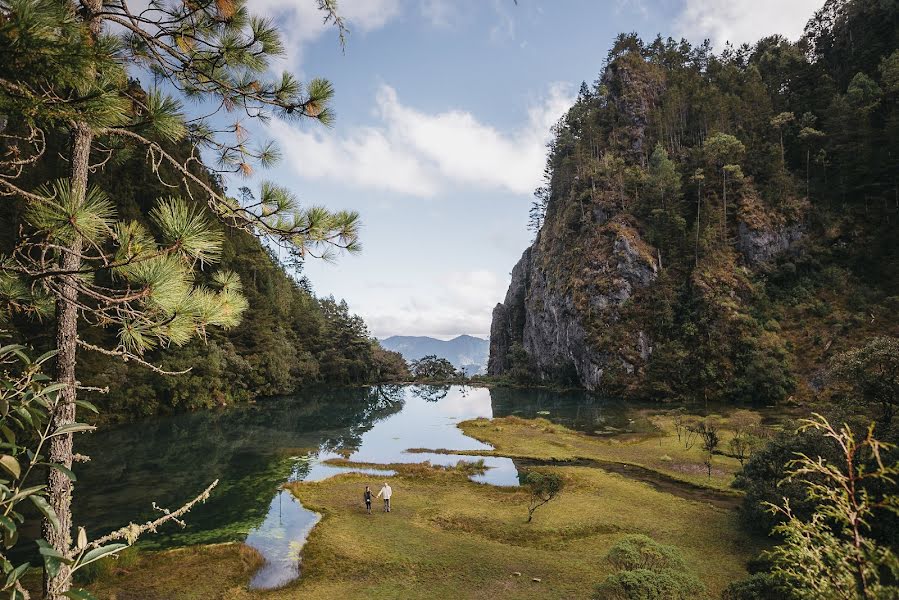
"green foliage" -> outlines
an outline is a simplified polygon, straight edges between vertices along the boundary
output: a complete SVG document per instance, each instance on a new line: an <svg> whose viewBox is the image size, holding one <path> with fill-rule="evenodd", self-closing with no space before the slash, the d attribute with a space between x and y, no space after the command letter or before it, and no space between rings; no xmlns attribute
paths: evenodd
<svg viewBox="0 0 899 600"><path fill-rule="evenodd" d="M722 600L768 600L775 598L782 600L792 600L796 597L781 585L778 579L768 573L755 573L747 578L729 584L722 593Z"/></svg>
<svg viewBox="0 0 899 600"><path fill-rule="evenodd" d="M415 378L421 380L445 380L452 379L458 376L458 372L449 360L435 355L428 355L419 359L413 360L410 365L410 371Z"/></svg>
<svg viewBox="0 0 899 600"><path fill-rule="evenodd" d="M733 135L725 133L719 132L710 136L705 142L703 149L709 162L721 168L730 163L739 159L745 153L745 147L743 143Z"/></svg>
<svg viewBox="0 0 899 600"><path fill-rule="evenodd" d="M527 523L531 522L535 511L539 508L557 497L562 491L564 487L564 480L560 474L549 472L544 472L532 470L526 472L521 476L522 482L529 490L531 495L528 510L528 514Z"/></svg>
<svg viewBox="0 0 899 600"><path fill-rule="evenodd" d="M780 515L770 512L767 508L768 504L788 499L793 511L804 518L809 518L815 507L806 496L802 485L788 478L788 464L799 455L819 456L831 462L838 459L837 448L815 429L795 431L795 427L788 427L772 436L764 446L752 454L734 480L734 487L744 492L741 514L742 523L750 530L761 535L767 535L772 528L782 520Z"/></svg>
<svg viewBox="0 0 899 600"><path fill-rule="evenodd" d="M783 537L783 542L768 553L774 565L772 573L798 598L851 598L880 599L895 598L899 592L899 560L890 545L878 543L871 535L872 524L879 511L899 514L899 496L888 491L870 492L868 485L881 483L894 486L899 470L899 463L888 461L885 453L892 447L875 439L872 425L864 438L858 440L848 425L836 430L821 414L804 422L803 428L816 430L839 446L839 460L832 462L803 455L789 463L788 477L799 482L816 509L810 518L802 518L794 512L788 500L768 506L774 512L785 519L773 531Z"/></svg>
<svg viewBox="0 0 899 600"><path fill-rule="evenodd" d="M899 338L880 336L872 339L864 346L840 354L833 358L831 369L831 376L849 385L853 392L848 398L848 402L860 407L868 413L872 413L885 428L889 428L899 407Z"/></svg>
<svg viewBox="0 0 899 600"><path fill-rule="evenodd" d="M19 345L5 345L0 348L0 431L2 435L0 442L0 529L2 533L2 549L0 555L5 590L14 599L22 598L20 578L29 567L29 563L14 565L8 560L8 554L19 542L20 528L25 522L22 504L27 501L40 511L58 529L59 521L53 509L47 503L45 485L36 485L29 477L34 472L55 468L68 477L75 478L64 466L51 463L45 454L52 434L49 415L57 403L60 386L52 383L42 370L56 353L49 352L33 360L24 347Z"/></svg>
<svg viewBox="0 0 899 600"><path fill-rule="evenodd" d="M646 569L620 571L607 577L603 582L596 587L594 598L598 599L621 600L693 600L704 589L701 583L694 575L674 570L653 571Z"/></svg>
<svg viewBox="0 0 899 600"><path fill-rule="evenodd" d="M679 551L676 547L659 543L645 534L632 534L624 537L615 544L609 551L607 559L616 570L636 570L643 569L653 571L667 569L682 570L686 569L686 565Z"/></svg>
<svg viewBox="0 0 899 600"><path fill-rule="evenodd" d="M678 549L673 546L662 544L643 534L630 534L618 541L609 551L607 559L616 571L606 577L604 581L595 587L594 598L620 600L661 600L665 599L684 600L700 597L704 591L704 587L697 577L687 570L686 564Z"/></svg>

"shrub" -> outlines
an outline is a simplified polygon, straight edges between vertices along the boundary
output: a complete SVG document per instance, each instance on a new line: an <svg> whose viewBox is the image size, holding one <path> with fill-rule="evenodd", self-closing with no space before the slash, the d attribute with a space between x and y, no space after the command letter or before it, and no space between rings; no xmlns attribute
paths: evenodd
<svg viewBox="0 0 899 600"><path fill-rule="evenodd" d="M666 569L686 570L686 566L676 547L659 543L648 536L641 534L626 535L610 549L606 559L618 570L634 570L647 569L655 571Z"/></svg>
<svg viewBox="0 0 899 600"><path fill-rule="evenodd" d="M783 588L775 577L768 573L755 573L747 578L729 584L722 593L722 600L769 600L773 598L784 600L789 600L793 598L789 591Z"/></svg>
<svg viewBox="0 0 899 600"><path fill-rule="evenodd" d="M692 574L671 569L656 571L644 569L627 571L620 571L607 577L595 590L594 599L599 600L692 600L703 594L704 587L701 582Z"/></svg>
<svg viewBox="0 0 899 600"><path fill-rule="evenodd" d="M610 575L595 588L594 598L614 600L685 600L701 597L704 592L704 587L697 577L688 571L684 560L676 547L659 543L646 535L634 534L626 536L617 542L609 551L606 559L618 571Z"/></svg>

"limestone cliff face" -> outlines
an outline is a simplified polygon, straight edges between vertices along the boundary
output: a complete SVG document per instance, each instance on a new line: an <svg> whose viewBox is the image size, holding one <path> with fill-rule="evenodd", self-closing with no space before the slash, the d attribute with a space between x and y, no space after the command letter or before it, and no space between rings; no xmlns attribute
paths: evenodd
<svg viewBox="0 0 899 600"><path fill-rule="evenodd" d="M648 286L657 278L658 266L652 250L626 220L615 218L604 224L594 223L587 236L594 250L586 255L573 280L568 272L554 274L550 265L554 264L553 245L538 237L533 246L526 250L512 272L512 280L504 302L497 305L493 313L489 375L501 375L511 368L510 357L516 343L527 353L534 376L541 380L564 380L593 390L600 385L605 371L611 366L627 370L634 369L632 355L647 358L651 349L645 334L639 332L621 352L610 351L596 341L597 333L592 327L598 322L614 322L618 317L618 308L630 299L636 289Z"/></svg>
<svg viewBox="0 0 899 600"><path fill-rule="evenodd" d="M658 252L642 239L637 221L625 210L622 192L610 180L600 187L592 183L589 191L554 182L545 224L532 246L526 250L512 272L512 280L504 301L494 308L488 374L501 375L510 371L515 354L527 353L527 365L517 365L537 379L575 383L590 389L599 387L608 368L633 373L636 361L645 361L652 349L646 334L638 330L611 343L604 339L604 325L618 321L620 307L631 299L636 291L651 285L658 275ZM615 149L608 156L638 164L646 164L645 133L653 106L665 85L660 70L639 59L626 55L610 63L600 82L608 93L608 107L616 119ZM582 183L581 175L575 174L575 179Z"/></svg>

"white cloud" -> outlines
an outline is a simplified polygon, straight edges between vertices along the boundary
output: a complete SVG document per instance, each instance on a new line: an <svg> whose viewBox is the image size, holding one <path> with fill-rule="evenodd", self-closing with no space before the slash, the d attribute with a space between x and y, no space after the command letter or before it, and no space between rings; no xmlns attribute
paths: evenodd
<svg viewBox="0 0 899 600"><path fill-rule="evenodd" d="M811 15L822 6L824 0L684 0L684 8L675 23L680 34L696 42L709 37L719 51L728 40L737 46L743 43L753 43L766 36L779 33L792 40L798 39Z"/></svg>
<svg viewBox="0 0 899 600"><path fill-rule="evenodd" d="M403 303L368 308L360 311L375 336L382 337L396 334L411 335L428 335L438 337L454 336L463 333L482 336L489 335L492 308L498 300L504 296L507 281L491 271L483 270L457 271L448 273L428 288L429 292L418 292Z"/></svg>
<svg viewBox="0 0 899 600"><path fill-rule="evenodd" d="M417 196L431 196L456 184L528 194L538 185L545 161L545 146L552 125L571 104L570 86L554 83L542 101L529 109L527 121L513 132L504 132L481 122L468 111L454 110L431 114L403 105L393 87L381 86L376 95L378 124L373 127L362 127L342 136L323 130L308 132L276 120L269 125L270 132L278 141L289 166L301 177L327 179L360 187L374 188Z"/></svg>
<svg viewBox="0 0 899 600"><path fill-rule="evenodd" d="M284 56L277 66L291 70L297 70L302 60L302 50L305 45L314 41L326 33L332 32L337 44L337 33L332 24L324 24L323 19L325 14L317 8L316 3L310 0L253 0L251 6L253 13L268 16L276 21L281 32L286 51ZM381 28L400 13L400 0L339 0L338 13L345 21L352 37L353 32L366 32Z"/></svg>
<svg viewBox="0 0 899 600"><path fill-rule="evenodd" d="M278 142L287 164L296 175L312 179L325 179L349 184L362 188L369 187L416 196L432 196L437 190L436 182L414 155L397 146L388 138L386 130L369 127L356 128L353 133L340 139L327 131L306 131L274 118L268 125L269 132Z"/></svg>

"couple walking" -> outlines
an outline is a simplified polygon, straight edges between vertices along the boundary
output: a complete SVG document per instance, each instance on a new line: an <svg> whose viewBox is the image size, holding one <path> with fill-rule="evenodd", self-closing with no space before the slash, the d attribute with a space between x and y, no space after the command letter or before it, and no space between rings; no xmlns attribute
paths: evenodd
<svg viewBox="0 0 899 600"><path fill-rule="evenodd" d="M379 498L383 497L384 503L384 512L391 512L391 507L390 503L392 494L392 488L387 482L383 482L383 486L376 496ZM369 486L365 487L364 497L367 513L371 515L372 492Z"/></svg>

